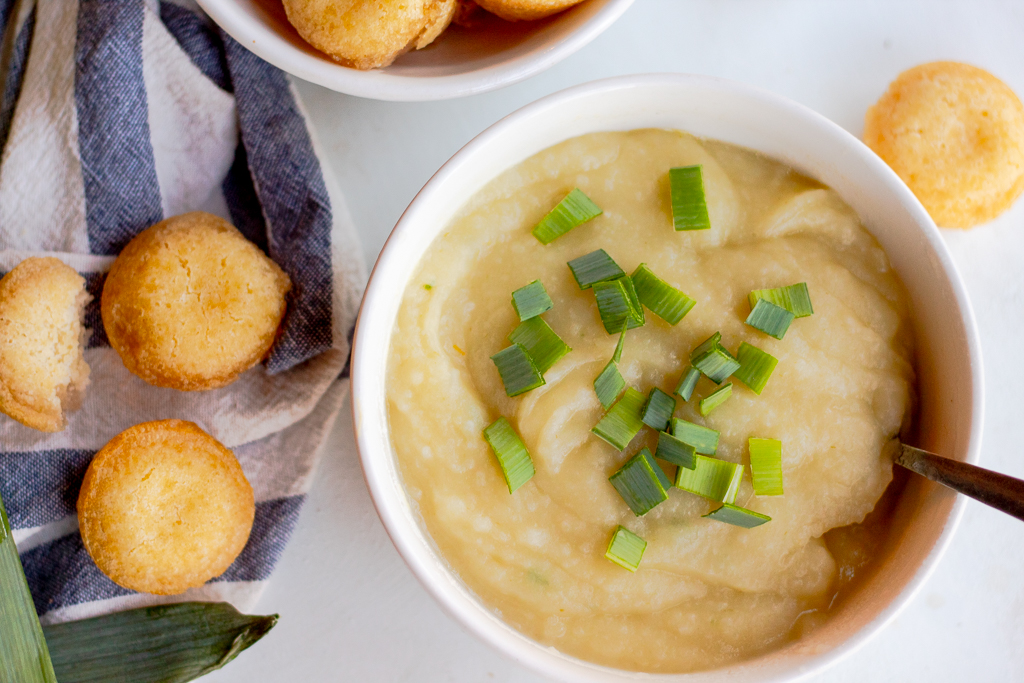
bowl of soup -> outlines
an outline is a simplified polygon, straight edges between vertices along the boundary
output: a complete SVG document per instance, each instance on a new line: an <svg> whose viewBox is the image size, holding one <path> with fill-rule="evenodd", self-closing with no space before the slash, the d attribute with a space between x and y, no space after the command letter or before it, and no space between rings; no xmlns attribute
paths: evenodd
<svg viewBox="0 0 1024 683"><path fill-rule="evenodd" d="M802 106L745 85L706 77L667 74L623 77L582 85L542 99L495 124L455 155L417 195L393 231L374 268L357 325L352 368L356 436L367 484L386 529L411 570L449 613L471 632L517 661L555 679L577 681L665 680L728 681L794 680L835 662L882 628L908 602L938 561L962 513L963 502L935 485L894 471L887 446L895 438L966 462L977 462L983 413L980 345L966 293L937 229L912 194L880 159L842 129ZM643 284L641 321L620 334L600 299L615 287L589 286L581 265L595 254L624 279L645 271L693 303L669 313ZM527 384L502 374L495 354L516 346L523 313L511 295L536 280L548 296L540 317L562 345ZM696 495L693 475L661 458L660 442L677 422L715 433L716 444L697 455L734 473L727 496ZM752 291L805 286L814 314L791 317L783 334L751 319ZM741 371L719 377L694 357L715 334L724 359L755 347L776 362L765 383ZM611 438L601 426L621 400L660 393L672 404L637 430ZM505 477L483 431L502 420L530 454L531 477ZM680 229L672 169L700 169L705 217L695 229ZM781 491L768 492L751 468L752 437L781 444ZM657 493L656 505L638 510L618 475L642 461ZM608 560L619 528L646 543L638 568ZM552 224L549 214L577 192L589 201L578 220ZM606 405L594 385L613 359L623 384ZM562 226L556 239L537 239L539 224ZM689 390L679 388L693 364L704 370ZM739 519L723 520L723 500L741 510Z"/></svg>

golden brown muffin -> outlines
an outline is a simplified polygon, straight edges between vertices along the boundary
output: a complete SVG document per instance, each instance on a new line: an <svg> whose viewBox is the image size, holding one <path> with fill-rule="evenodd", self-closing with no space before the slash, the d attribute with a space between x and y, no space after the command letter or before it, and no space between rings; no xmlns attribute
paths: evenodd
<svg viewBox="0 0 1024 683"><path fill-rule="evenodd" d="M421 49L434 40L448 25L456 8L456 0L283 0L286 15L302 38L343 65L364 70L390 65L397 57L412 48Z"/></svg>
<svg viewBox="0 0 1024 683"><path fill-rule="evenodd" d="M907 184L941 227L970 227L991 220L1008 208L1024 189L1024 106L1011 89L996 77L979 68L955 62L934 62L909 69L898 76L878 102L866 114L864 140Z"/></svg>
<svg viewBox="0 0 1024 683"><path fill-rule="evenodd" d="M0 411L28 426L46 432L61 431L66 425L65 413L78 408L88 382L89 368L82 355L87 333L83 324L84 307L91 298L85 290L85 280L74 270L56 258L33 258L21 262L0 280Z"/></svg>
<svg viewBox="0 0 1024 683"><path fill-rule="evenodd" d="M474 0L484 9L508 21L537 20L562 11L584 0Z"/></svg>
<svg viewBox="0 0 1024 683"><path fill-rule="evenodd" d="M127 368L150 384L187 391L211 389L224 386L265 357L273 343L285 311L285 297L291 286L288 275L225 220L203 212L193 212L164 220L139 234L125 247L112 266L105 283L101 301L102 318L111 346L118 352Z"/></svg>
<svg viewBox="0 0 1024 683"><path fill-rule="evenodd" d="M417 38L414 47L418 50L428 46L450 25L458 8L458 0L432 0L426 4L425 13L425 22L423 30Z"/></svg>
<svg viewBox="0 0 1024 683"><path fill-rule="evenodd" d="M175 595L220 575L231 565L246 545L254 520L254 493L233 453L193 423L179 420L165 420L138 424L117 435L96 454L86 473L77 503L79 525L84 546L103 573L120 586L136 591L165 595Z"/></svg>

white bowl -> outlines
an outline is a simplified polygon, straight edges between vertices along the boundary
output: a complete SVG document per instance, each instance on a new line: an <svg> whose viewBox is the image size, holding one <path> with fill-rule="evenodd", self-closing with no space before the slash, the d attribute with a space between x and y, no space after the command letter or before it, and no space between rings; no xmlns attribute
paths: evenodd
<svg viewBox="0 0 1024 683"><path fill-rule="evenodd" d="M280 0L197 0L210 17L237 41L274 66L303 79L343 93L373 99L399 101L423 101L448 99L486 92L518 82L545 70L579 50L610 26L635 0L589 0L552 17L532 22L505 22L493 17L474 29L452 26L427 48L402 55L391 66L381 69L362 71L342 66L306 43L287 20Z"/></svg>
<svg viewBox="0 0 1024 683"><path fill-rule="evenodd" d="M466 200L501 172L541 150L566 139L589 132L654 127L677 129L754 149L786 163L835 189L855 210L886 251L909 292L916 338L920 397L918 446L964 461L978 461L983 415L983 375L976 327L965 289L939 233L923 207L895 174L859 140L813 111L773 94L728 81L705 77L666 74L622 77L582 85L545 98L518 111L484 131L441 168L414 199L394 229L374 268L364 299L354 341L352 398L357 440L366 480L381 519L404 560L444 608L470 631L514 659L550 677L570 681L681 681L705 683L797 680L840 660L894 618L934 569L962 514L964 501L951 492L916 476L910 480L895 512L890 543L875 574L825 624L805 638L759 658L722 669L687 675L638 674L592 665L543 646L512 629L478 601L439 556L404 491L389 437L385 381L391 334L404 290L421 256Z"/></svg>

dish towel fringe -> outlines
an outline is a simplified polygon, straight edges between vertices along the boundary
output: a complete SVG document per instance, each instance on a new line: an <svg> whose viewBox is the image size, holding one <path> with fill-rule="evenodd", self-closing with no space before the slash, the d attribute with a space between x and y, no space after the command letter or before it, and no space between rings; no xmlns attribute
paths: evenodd
<svg viewBox="0 0 1024 683"><path fill-rule="evenodd" d="M345 205L318 150L294 85L287 75L263 61L216 28L191 1L121 0L0 0L0 23L4 37L0 101L0 271L7 272L28 255L55 255L83 274L93 299L85 313L91 334L85 354L92 376L82 409L72 415L64 432L46 435L0 415L0 486L38 612L46 624L169 601L196 600L227 601L249 612L265 586L295 524L322 447L346 395L350 337L365 277L362 253ZM105 273L115 256L135 234L168 216L203 209L228 219L280 265L293 280L283 332L266 361L223 389L188 393L154 387L129 373L107 342L98 308ZM171 599L135 593L114 584L101 573L85 551L77 529L75 506L80 484L92 456L113 436L136 423L167 418L192 420L236 453L256 495L255 523L247 546L225 575Z"/></svg>

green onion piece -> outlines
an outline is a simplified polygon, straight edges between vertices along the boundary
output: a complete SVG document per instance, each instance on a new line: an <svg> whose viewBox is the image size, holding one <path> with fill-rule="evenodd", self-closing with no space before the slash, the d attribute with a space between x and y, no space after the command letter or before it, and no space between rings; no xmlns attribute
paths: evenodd
<svg viewBox="0 0 1024 683"><path fill-rule="evenodd" d="M526 446L505 417L500 417L483 431L484 437L496 457L504 475L510 494L531 479L535 473L535 469Z"/></svg>
<svg viewBox="0 0 1024 683"><path fill-rule="evenodd" d="M631 280L627 277L622 277L615 280L598 282L592 285L602 323L609 334L619 332L624 326L628 329L642 326L645 322L642 309L634 298Z"/></svg>
<svg viewBox="0 0 1024 683"><path fill-rule="evenodd" d="M675 230L682 231L711 229L710 221L707 207L702 175L702 165L690 166L670 169L669 176L672 211Z"/></svg>
<svg viewBox="0 0 1024 683"><path fill-rule="evenodd" d="M715 430L680 419L672 418L672 434L678 439L693 446L698 454L712 455L716 453L719 440L719 432Z"/></svg>
<svg viewBox="0 0 1024 683"><path fill-rule="evenodd" d="M783 495L782 454L782 446L781 441L775 439L749 438L748 441L752 479L755 494L761 496L770 496Z"/></svg>
<svg viewBox="0 0 1024 683"><path fill-rule="evenodd" d="M744 508L727 503L726 502L723 506L703 516L703 517L749 529L759 526L767 522L772 521L770 517Z"/></svg>
<svg viewBox="0 0 1024 683"><path fill-rule="evenodd" d="M636 516L642 516L668 498L668 490L672 484L656 462L648 449L644 448L624 464L609 480Z"/></svg>
<svg viewBox="0 0 1024 683"><path fill-rule="evenodd" d="M538 279L514 291L512 295L512 304L522 322L540 315L553 307L553 303L544 286Z"/></svg>
<svg viewBox="0 0 1024 683"><path fill-rule="evenodd" d="M732 383L727 383L717 389L711 394L699 401L699 411L702 416L706 416L715 409L724 403L732 395Z"/></svg>
<svg viewBox="0 0 1024 683"><path fill-rule="evenodd" d="M619 525L614 532L607 549L605 557L616 564L632 572L637 571L647 545L645 540Z"/></svg>
<svg viewBox="0 0 1024 683"><path fill-rule="evenodd" d="M624 388L626 384L618 369L617 363L612 359L605 367L595 380L594 385L595 391L603 407L607 410L616 400Z"/></svg>
<svg viewBox="0 0 1024 683"><path fill-rule="evenodd" d="M745 321L745 323L779 340L783 338L794 318L794 314L785 308L776 305L766 299L758 299Z"/></svg>
<svg viewBox="0 0 1024 683"><path fill-rule="evenodd" d="M15 683L56 683L57 681L37 614L3 504L0 498L0 681Z"/></svg>
<svg viewBox="0 0 1024 683"><path fill-rule="evenodd" d="M628 328L628 325L623 325L622 331L616 346L612 359L616 363L621 362L621 358L623 350L624 344L625 334Z"/></svg>
<svg viewBox="0 0 1024 683"><path fill-rule="evenodd" d="M627 277L620 278L627 296L627 300L630 310L630 315L637 327L644 325L646 321L642 306L631 278ZM628 324L626 329L629 329Z"/></svg>
<svg viewBox="0 0 1024 683"><path fill-rule="evenodd" d="M813 314L813 307L811 301L807 284L803 282L783 288L786 293L787 301L784 307L791 311L798 318L807 317Z"/></svg>
<svg viewBox="0 0 1024 683"><path fill-rule="evenodd" d="M541 317L534 317L522 322L508 337L509 341L523 346L533 361L538 371L542 374L552 367L558 360L572 350L551 328Z"/></svg>
<svg viewBox="0 0 1024 683"><path fill-rule="evenodd" d="M635 287L639 301L656 315L672 325L677 324L694 306L696 302L679 290L673 287L654 274L647 265L642 263L630 277Z"/></svg>
<svg viewBox="0 0 1024 683"><path fill-rule="evenodd" d="M54 669L61 683L96 683L112 681L130 681L134 683L186 683L224 666L270 631L277 624L278 616L252 616L240 614L231 605L223 603L189 602L140 608L78 621L45 626L43 630L53 655Z"/></svg>
<svg viewBox="0 0 1024 683"><path fill-rule="evenodd" d="M691 358L693 357L702 355L712 350L721 345L721 332L714 332L711 336L696 347L691 353Z"/></svg>
<svg viewBox="0 0 1024 683"><path fill-rule="evenodd" d="M806 282L778 288L755 290L749 293L748 300L752 309L758 299L764 299L793 313L796 318L806 317L813 314L813 310Z"/></svg>
<svg viewBox="0 0 1024 683"><path fill-rule="evenodd" d="M512 397L546 384L545 380L525 347L517 343L500 351L491 357L499 372L508 396Z"/></svg>
<svg viewBox="0 0 1024 683"><path fill-rule="evenodd" d="M595 434L619 450L624 450L629 443L639 432L643 426L641 414L646 398L643 394L631 387L627 387L623 395L591 430Z"/></svg>
<svg viewBox="0 0 1024 683"><path fill-rule="evenodd" d="M661 432L669 428L669 423L676 406L676 402L674 398L655 386L651 391L642 412L642 421L648 426Z"/></svg>
<svg viewBox="0 0 1024 683"><path fill-rule="evenodd" d="M675 394L681 397L684 401L688 401L691 397L701 373L691 365L684 374L675 390Z"/></svg>
<svg viewBox="0 0 1024 683"><path fill-rule="evenodd" d="M533 228L532 233L540 242L546 245L578 226L602 214L602 210L579 189L575 188L570 192Z"/></svg>
<svg viewBox="0 0 1024 683"><path fill-rule="evenodd" d="M741 367L732 374L757 394L760 395L778 363L777 359L771 355L752 345L742 341L738 350L737 357Z"/></svg>
<svg viewBox="0 0 1024 683"><path fill-rule="evenodd" d="M603 249L598 249L585 255L569 261L568 265L580 289L588 289L596 283L621 278L626 274Z"/></svg>
<svg viewBox="0 0 1024 683"><path fill-rule="evenodd" d="M676 487L712 500L727 503L734 503L737 495L742 478L743 468L738 464L701 455L696 455L696 468L690 469L679 467L676 474Z"/></svg>
<svg viewBox="0 0 1024 683"><path fill-rule="evenodd" d="M740 367L740 363L720 344L721 334L716 332L691 352L690 360L692 365L717 384L721 383Z"/></svg>
<svg viewBox="0 0 1024 683"><path fill-rule="evenodd" d="M693 446L680 440L666 432L660 432L656 453L656 457L681 467L693 470L696 466L696 451Z"/></svg>

